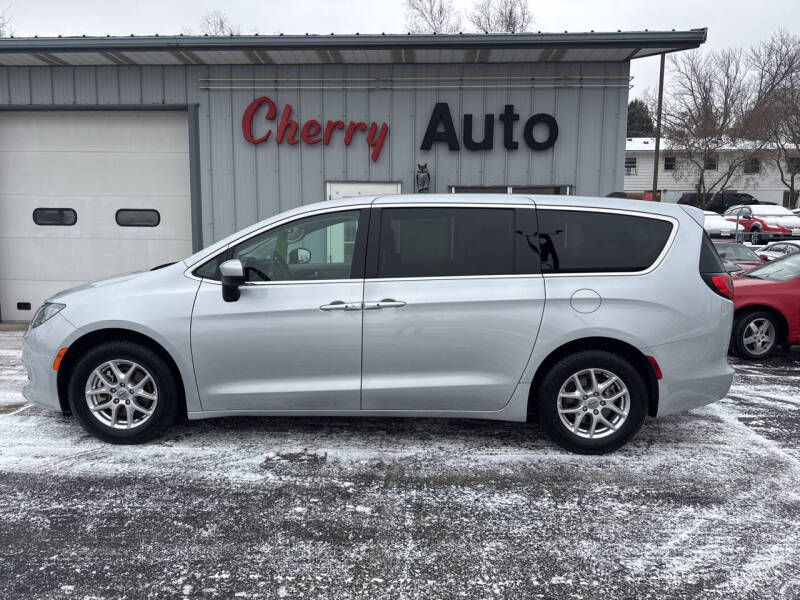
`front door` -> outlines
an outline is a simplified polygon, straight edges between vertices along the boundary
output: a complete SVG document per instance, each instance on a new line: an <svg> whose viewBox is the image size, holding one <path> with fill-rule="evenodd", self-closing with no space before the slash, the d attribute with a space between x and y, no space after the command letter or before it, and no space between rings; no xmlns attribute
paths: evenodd
<svg viewBox="0 0 800 600"><path fill-rule="evenodd" d="M197 295L192 318L192 351L202 407L207 411L252 410L359 410L360 404L363 262L368 209L338 209L297 219L246 239L196 270L195 274L204 278ZM243 263L248 283L242 287L239 301L223 302L218 270L219 263L236 257Z"/></svg>
<svg viewBox="0 0 800 600"><path fill-rule="evenodd" d="M529 359L541 321L544 303L544 285L539 273L538 257L532 250L536 228L533 202L524 209L498 205L378 208L379 201L374 204L364 301L362 408L366 410L493 411L503 408L509 401Z"/></svg>

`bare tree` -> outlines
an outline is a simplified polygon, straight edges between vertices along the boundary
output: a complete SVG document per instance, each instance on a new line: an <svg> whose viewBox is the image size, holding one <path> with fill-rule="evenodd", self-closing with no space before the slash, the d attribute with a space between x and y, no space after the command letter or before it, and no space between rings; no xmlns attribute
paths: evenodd
<svg viewBox="0 0 800 600"><path fill-rule="evenodd" d="M707 53L697 50L671 58L670 87L666 90L662 118L662 127L667 146L676 155L676 177L693 179L703 208L710 204L714 195L722 192L735 181L744 176L743 168L749 160L761 157L766 144L756 128L757 120L751 118L754 108L760 101L758 86L753 80L740 50L728 49Z"/></svg>
<svg viewBox="0 0 800 600"><path fill-rule="evenodd" d="M460 14L455 8L451 0L406 0L406 19L409 30L413 33L455 33L459 31L462 23Z"/></svg>
<svg viewBox="0 0 800 600"><path fill-rule="evenodd" d="M800 37L781 31L752 48L748 58L756 82L758 103L753 110L750 117L759 136L767 141L765 155L769 163L775 167L783 184L787 188L790 208L797 206L800 174Z"/></svg>
<svg viewBox="0 0 800 600"><path fill-rule="evenodd" d="M494 33L501 32L512 33L526 31L533 21L533 16L530 10L527 0L477 0L467 17L470 23L479 31L485 33Z"/></svg>
<svg viewBox="0 0 800 600"><path fill-rule="evenodd" d="M11 18L9 14L9 7L0 12L0 38L4 38L13 35L14 32L11 26Z"/></svg>
<svg viewBox="0 0 800 600"><path fill-rule="evenodd" d="M240 26L232 23L227 14L218 10L206 13L203 17L200 28L200 33L210 35L238 35L242 32Z"/></svg>

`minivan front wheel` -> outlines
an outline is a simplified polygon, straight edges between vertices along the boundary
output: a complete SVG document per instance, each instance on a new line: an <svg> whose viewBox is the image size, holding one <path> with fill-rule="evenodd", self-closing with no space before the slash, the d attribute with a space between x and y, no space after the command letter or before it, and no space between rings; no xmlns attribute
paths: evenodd
<svg viewBox="0 0 800 600"><path fill-rule="evenodd" d="M123 444L141 443L152 439L161 434L174 418L178 401L178 387L173 373L163 358L146 346L127 341L115 341L101 344L89 350L77 363L71 377L68 392L71 410L78 418L85 430L99 438L112 443Z"/></svg>
<svg viewBox="0 0 800 600"><path fill-rule="evenodd" d="M644 421L647 412L648 398L643 378L632 364L622 356L606 351L581 351L563 359L552 368L543 381L538 394L537 411L539 421L553 440L566 449L583 454L602 454L618 449L634 436Z"/></svg>

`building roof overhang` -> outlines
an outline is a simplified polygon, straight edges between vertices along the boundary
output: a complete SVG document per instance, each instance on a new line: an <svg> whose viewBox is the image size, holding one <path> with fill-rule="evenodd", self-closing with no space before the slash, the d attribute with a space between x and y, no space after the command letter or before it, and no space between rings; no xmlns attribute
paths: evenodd
<svg viewBox="0 0 800 600"><path fill-rule="evenodd" d="M703 28L680 31L589 32L577 33L459 34L282 35L204 36L50 37L0 39L0 66L168 65L339 64L529 63L590 62L626 62L637 58L696 48L706 41L707 30Z"/></svg>

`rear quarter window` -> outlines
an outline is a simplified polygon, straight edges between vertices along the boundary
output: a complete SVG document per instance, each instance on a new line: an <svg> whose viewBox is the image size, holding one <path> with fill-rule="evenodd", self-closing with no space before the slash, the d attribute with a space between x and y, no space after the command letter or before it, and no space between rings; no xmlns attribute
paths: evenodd
<svg viewBox="0 0 800 600"><path fill-rule="evenodd" d="M699 267L700 273L706 274L725 273L726 269L716 247L706 232L704 232L701 244L700 260Z"/></svg>
<svg viewBox="0 0 800 600"><path fill-rule="evenodd" d="M673 224L668 220L608 212L540 209L538 213L539 225L539 239L542 273L564 274L589 273L637 272L646 270L652 266L663 251L672 231Z"/></svg>

